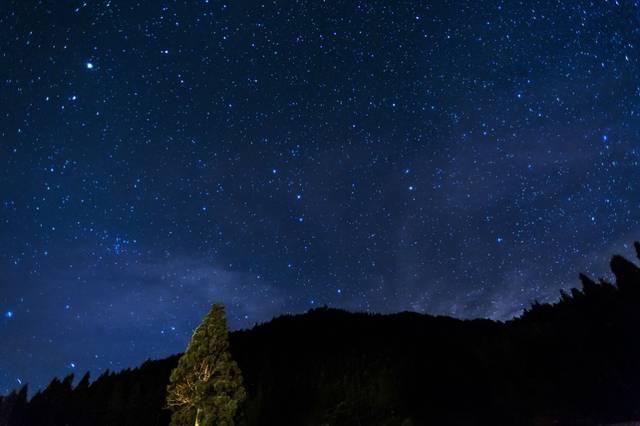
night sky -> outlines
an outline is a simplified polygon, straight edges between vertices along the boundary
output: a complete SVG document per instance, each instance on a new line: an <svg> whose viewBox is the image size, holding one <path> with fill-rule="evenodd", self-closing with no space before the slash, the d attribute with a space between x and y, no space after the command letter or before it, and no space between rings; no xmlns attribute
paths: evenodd
<svg viewBox="0 0 640 426"><path fill-rule="evenodd" d="M121 369L183 350L199 320L213 302L224 302L232 329L248 327L283 313L299 313L321 305L373 312L413 311L470 318L510 319L533 301L557 300L560 289L578 285L578 271L604 277L611 253L627 254L640 226L640 1L266 1L53 1L2 0L0 8L0 393L28 382L34 390L57 376Z"/></svg>

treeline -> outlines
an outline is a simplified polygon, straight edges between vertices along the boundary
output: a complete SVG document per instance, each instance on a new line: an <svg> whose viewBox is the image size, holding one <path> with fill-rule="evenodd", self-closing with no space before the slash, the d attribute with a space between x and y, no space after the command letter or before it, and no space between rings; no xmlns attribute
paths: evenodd
<svg viewBox="0 0 640 426"><path fill-rule="evenodd" d="M392 315L373 315L322 308L298 316L283 316L249 330L235 332L230 335L230 349L243 374L248 397L237 416L238 425L599 425L640 419L640 269L624 258L616 256L610 261L616 284L581 277L582 289L562 294L558 304L535 304L519 318L505 323L483 320L465 321L406 312ZM105 374L90 384L87 375L72 389L72 376L54 382L27 402L25 387L0 400L0 425L168 425L169 412L163 408L169 374L179 358L175 356L163 360L147 362L137 369Z"/></svg>
<svg viewBox="0 0 640 426"><path fill-rule="evenodd" d="M19 391L15 391L0 399L0 425L122 425L168 425L170 417L168 411L161 409L164 405L169 371L177 364L178 355L163 360L147 361L138 368L124 370L118 373L108 372L102 375L92 383L89 382L89 373L85 374L74 388L72 386L73 374L67 376L61 382L57 377L42 391L37 393L27 402L27 385L23 386Z"/></svg>

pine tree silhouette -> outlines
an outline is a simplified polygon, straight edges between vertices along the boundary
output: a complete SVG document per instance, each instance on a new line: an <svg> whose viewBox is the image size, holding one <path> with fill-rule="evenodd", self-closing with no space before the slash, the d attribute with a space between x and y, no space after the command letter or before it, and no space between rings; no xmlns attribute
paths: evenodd
<svg viewBox="0 0 640 426"><path fill-rule="evenodd" d="M171 422L173 426L186 425L207 426L211 425L230 426L234 425L234 418L239 405L246 397L240 370L236 363L231 357L229 349L227 325L223 305L215 304L196 329L186 351L180 359L176 368L172 371L168 388L167 404L173 411Z"/></svg>

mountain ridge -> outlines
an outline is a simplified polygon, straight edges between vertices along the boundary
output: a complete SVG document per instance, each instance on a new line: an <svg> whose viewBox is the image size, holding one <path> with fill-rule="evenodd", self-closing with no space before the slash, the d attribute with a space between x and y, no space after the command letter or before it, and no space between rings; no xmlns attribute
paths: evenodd
<svg viewBox="0 0 640 426"><path fill-rule="evenodd" d="M580 276L582 288L563 291L557 303L535 303L518 317L504 322L485 319L460 319L405 311L392 314L356 313L325 307L294 315L283 315L249 329L230 332L230 349L242 371L249 396L236 419L239 425L418 425L593 425L626 422L640 417L640 339L636 338L640 327L640 267L618 255L609 262L616 283ZM25 387L0 400L0 425L168 425L169 412L163 409L166 386L169 374L180 354L157 360L149 360L134 369L105 373L91 384L87 375L73 389L73 376L52 383L28 401ZM640 259L640 244L634 243Z"/></svg>

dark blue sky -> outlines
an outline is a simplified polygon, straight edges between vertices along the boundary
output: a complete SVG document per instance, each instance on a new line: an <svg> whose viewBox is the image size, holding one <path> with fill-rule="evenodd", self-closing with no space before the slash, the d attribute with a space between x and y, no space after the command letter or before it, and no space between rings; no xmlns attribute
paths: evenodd
<svg viewBox="0 0 640 426"><path fill-rule="evenodd" d="M407 310L460 317L511 318L534 300L556 300L559 289L576 285L579 270L603 276L611 253L627 254L639 228L640 136L640 6L632 1L324 1L223 2L219 1L10 1L0 3L0 308L0 388L2 392L26 382L38 388L57 375L118 369L183 350L195 325L213 302L225 302L232 327L247 327L285 312L303 312L319 304L380 313Z"/></svg>

